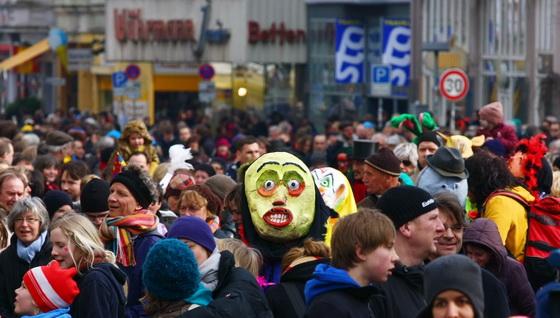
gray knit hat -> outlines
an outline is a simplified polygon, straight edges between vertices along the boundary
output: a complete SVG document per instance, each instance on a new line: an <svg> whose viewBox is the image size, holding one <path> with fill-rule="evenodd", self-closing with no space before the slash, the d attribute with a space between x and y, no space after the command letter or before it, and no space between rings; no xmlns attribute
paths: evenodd
<svg viewBox="0 0 560 318"><path fill-rule="evenodd" d="M214 175L206 180L205 184L218 196L219 196L222 201L225 199L226 195L234 189L237 183L233 179L228 176L224 175Z"/></svg>
<svg viewBox="0 0 560 318"><path fill-rule="evenodd" d="M484 296L482 282L481 269L476 263L464 255L458 254L443 256L438 258L431 262L425 267L424 278L424 293L428 306L418 316L419 318L432 317L432 309L435 298L441 293L447 290L453 290L458 291L466 295L472 303L476 318L482 318L484 310Z"/></svg>

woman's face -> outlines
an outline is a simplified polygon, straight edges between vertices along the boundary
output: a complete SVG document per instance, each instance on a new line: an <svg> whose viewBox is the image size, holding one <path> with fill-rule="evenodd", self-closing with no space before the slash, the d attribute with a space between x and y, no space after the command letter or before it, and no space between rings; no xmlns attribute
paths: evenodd
<svg viewBox="0 0 560 318"><path fill-rule="evenodd" d="M470 300L466 295L461 292L453 290L448 290L443 292L436 296L433 303L432 308L432 314L433 318L475 318L474 308Z"/></svg>
<svg viewBox="0 0 560 318"><path fill-rule="evenodd" d="M49 183L54 183L56 180L58 176L59 170L55 167L57 166L52 166L50 167L44 168L42 172L45 178L45 181Z"/></svg>
<svg viewBox="0 0 560 318"><path fill-rule="evenodd" d="M516 152L508 161L508 167L513 176L517 178L524 178L523 165L523 160L524 162L526 156L521 152Z"/></svg>
<svg viewBox="0 0 560 318"><path fill-rule="evenodd" d="M132 214L136 211L141 209L141 207L126 186L118 182L116 182L111 185L110 190L110 194L108 198L109 211L111 216L124 216Z"/></svg>
<svg viewBox="0 0 560 318"><path fill-rule="evenodd" d="M31 212L26 212L19 217L15 219L14 226L14 232L16 236L23 244L27 246L33 242L39 237L41 224L39 217L38 217Z"/></svg>
<svg viewBox="0 0 560 318"><path fill-rule="evenodd" d="M180 203L179 212L180 216L195 216L205 221L208 216L208 212L206 206L198 207L194 206L192 203L188 202L184 200Z"/></svg>
<svg viewBox="0 0 560 318"><path fill-rule="evenodd" d="M144 139L140 134L136 133L133 133L129 136L128 141L129 145L134 149L138 148L143 145L144 145Z"/></svg>
<svg viewBox="0 0 560 318"><path fill-rule="evenodd" d="M72 257L73 256L77 263L80 257L76 253L77 251L74 246L60 228L56 228L51 231L50 236L50 240L52 244L52 249L51 254L52 258L60 263L60 268L70 268L76 266Z"/></svg>
<svg viewBox="0 0 560 318"><path fill-rule="evenodd" d="M14 312L19 315L35 315L39 313L38 308L33 299L29 291L23 282L19 288L15 290L16 297L15 298L14 305L15 307Z"/></svg>
<svg viewBox="0 0 560 318"><path fill-rule="evenodd" d="M472 244L466 244L464 248L465 250L466 255L482 267L484 267L488 265L489 264L491 260L491 256L490 252L483 248Z"/></svg>
<svg viewBox="0 0 560 318"><path fill-rule="evenodd" d="M189 240L185 239L181 239L191 250L192 251L199 266L205 261L209 258L209 254L207 250L205 248L198 244Z"/></svg>
<svg viewBox="0 0 560 318"><path fill-rule="evenodd" d="M211 165L217 175L222 175L224 174L224 170L221 164L214 162L210 164Z"/></svg>

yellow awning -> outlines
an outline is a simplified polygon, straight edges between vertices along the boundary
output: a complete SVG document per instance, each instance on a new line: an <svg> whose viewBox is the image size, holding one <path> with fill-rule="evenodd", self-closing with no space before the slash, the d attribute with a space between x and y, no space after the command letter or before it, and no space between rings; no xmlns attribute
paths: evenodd
<svg viewBox="0 0 560 318"><path fill-rule="evenodd" d="M0 63L0 71L6 71L11 69L36 57L48 51L50 48L48 41L48 39L44 39L30 47L6 59Z"/></svg>

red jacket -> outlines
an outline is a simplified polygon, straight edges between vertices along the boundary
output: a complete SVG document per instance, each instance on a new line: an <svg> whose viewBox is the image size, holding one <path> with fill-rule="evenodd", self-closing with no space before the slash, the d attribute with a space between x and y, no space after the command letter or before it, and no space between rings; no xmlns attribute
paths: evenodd
<svg viewBox="0 0 560 318"><path fill-rule="evenodd" d="M517 144L518 140L515 130L512 126L507 125L500 123L491 129L482 128L478 130L477 135L483 135L488 138L490 137L500 141L506 150L506 156L512 153L516 144Z"/></svg>

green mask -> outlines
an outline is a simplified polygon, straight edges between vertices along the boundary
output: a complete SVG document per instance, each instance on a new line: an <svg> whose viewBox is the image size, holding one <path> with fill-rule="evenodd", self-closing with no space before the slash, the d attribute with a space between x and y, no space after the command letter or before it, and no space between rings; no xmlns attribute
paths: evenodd
<svg viewBox="0 0 560 318"><path fill-rule="evenodd" d="M244 178L245 192L252 221L258 234L263 238L274 241L289 241L303 237L308 234L315 215L315 189L312 176L306 165L294 155L284 152L275 152L262 155L248 167Z"/></svg>

